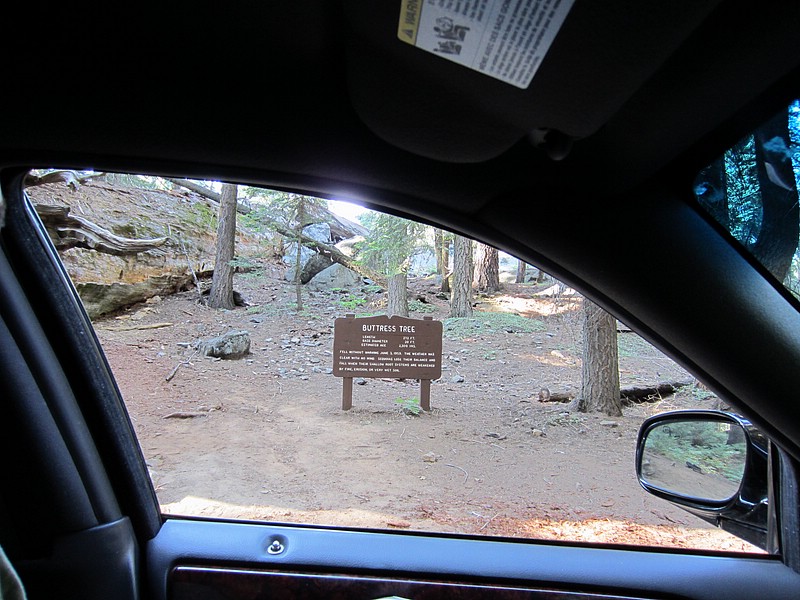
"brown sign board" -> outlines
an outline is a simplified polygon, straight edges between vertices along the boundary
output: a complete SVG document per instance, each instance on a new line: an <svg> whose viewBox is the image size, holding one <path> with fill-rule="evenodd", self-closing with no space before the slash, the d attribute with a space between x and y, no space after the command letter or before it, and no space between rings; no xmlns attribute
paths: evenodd
<svg viewBox="0 0 800 600"><path fill-rule="evenodd" d="M380 316L359 318L350 315L336 320L334 325L333 374L340 377L387 378L403 378L427 380L434 380L441 377L442 336L443 328L442 323L429 318L422 320L393 316Z"/></svg>

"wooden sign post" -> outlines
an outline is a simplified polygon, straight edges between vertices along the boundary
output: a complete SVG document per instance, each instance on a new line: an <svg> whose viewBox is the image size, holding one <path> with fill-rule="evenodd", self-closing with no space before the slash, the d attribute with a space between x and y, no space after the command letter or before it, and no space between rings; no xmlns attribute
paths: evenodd
<svg viewBox="0 0 800 600"><path fill-rule="evenodd" d="M420 408L430 412L430 381L441 377L442 334L443 328L441 321L433 321L431 317L426 317L422 320L393 316L364 317L356 319L354 314L347 314L345 318L336 319L334 328L333 375L343 378L342 410L349 410L352 406L353 377L374 378L420 379Z"/></svg>

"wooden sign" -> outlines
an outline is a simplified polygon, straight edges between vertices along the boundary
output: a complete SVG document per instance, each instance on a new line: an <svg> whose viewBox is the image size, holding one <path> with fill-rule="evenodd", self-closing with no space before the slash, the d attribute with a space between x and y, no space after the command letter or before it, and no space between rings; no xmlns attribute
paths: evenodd
<svg viewBox="0 0 800 600"><path fill-rule="evenodd" d="M353 377L374 378L397 378L420 379L421 385L420 407L430 411L430 380L441 378L442 332L442 323L427 317L422 320L393 316L382 316L359 318L350 313L344 318L335 319L333 357L333 375L343 377L343 409L347 410L352 407L352 381Z"/></svg>

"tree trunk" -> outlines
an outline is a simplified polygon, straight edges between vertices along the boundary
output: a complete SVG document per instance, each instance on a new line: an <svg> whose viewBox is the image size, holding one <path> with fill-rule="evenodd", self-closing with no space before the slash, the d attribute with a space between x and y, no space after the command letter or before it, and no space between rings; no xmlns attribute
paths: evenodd
<svg viewBox="0 0 800 600"><path fill-rule="evenodd" d="M755 257L781 282L787 277L800 235L800 209L792 161L786 151L790 146L787 111L783 111L759 129L755 136L756 163L763 210L762 222L757 240L751 249Z"/></svg>
<svg viewBox="0 0 800 600"><path fill-rule="evenodd" d="M695 192L700 203L718 223L728 230L730 221L727 191L725 159L722 155L699 173L695 186Z"/></svg>
<svg viewBox="0 0 800 600"><path fill-rule="evenodd" d="M619 367L616 319L588 299L583 299L583 359L581 385L581 390L577 403L578 410L582 412L596 411L605 413L610 416L622 416L620 396Z"/></svg>
<svg viewBox="0 0 800 600"><path fill-rule="evenodd" d="M515 280L515 283L525 283L525 277L526 273L527 265L523 260L519 259L518 262Z"/></svg>
<svg viewBox="0 0 800 600"><path fill-rule="evenodd" d="M437 272L441 279L441 292L450 293L450 283L448 270L449 266L449 251L447 242L444 233L441 229L434 228L434 243L437 267Z"/></svg>
<svg viewBox="0 0 800 600"><path fill-rule="evenodd" d="M297 237L296 250L296 257L294 271L294 280L296 295L296 307L299 312L303 309L301 279L302 275L301 271L302 251L303 246L298 240L304 226L305 212L304 196L298 195L295 197L297 201L297 220L296 233Z"/></svg>
<svg viewBox="0 0 800 600"><path fill-rule="evenodd" d="M237 186L233 184L223 184L218 216L217 239L216 257L211 289L209 294L208 305L213 308L233 309L235 305L233 295L233 267L230 262L234 259L235 243Z"/></svg>
<svg viewBox="0 0 800 600"><path fill-rule="evenodd" d="M495 248L478 242L477 246L474 285L477 291L492 293L499 291L501 288L499 277L499 251Z"/></svg>
<svg viewBox="0 0 800 600"><path fill-rule="evenodd" d="M473 271L472 256L472 240L456 235L454 242L454 262L452 286L450 317L471 317L473 313L472 306L472 275Z"/></svg>
<svg viewBox="0 0 800 600"><path fill-rule="evenodd" d="M388 307L387 312L390 316L395 315L404 317L408 317L409 313L407 295L407 275L404 271L390 277L388 281Z"/></svg>

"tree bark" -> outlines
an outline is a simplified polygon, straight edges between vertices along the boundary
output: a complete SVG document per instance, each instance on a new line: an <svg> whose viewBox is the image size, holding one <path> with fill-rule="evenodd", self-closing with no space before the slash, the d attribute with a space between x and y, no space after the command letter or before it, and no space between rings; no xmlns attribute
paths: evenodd
<svg viewBox="0 0 800 600"><path fill-rule="evenodd" d="M612 416L622 416L620 395L619 366L616 319L588 299L583 299L583 359L581 383L581 390L577 403L578 410L582 412L597 411Z"/></svg>
<svg viewBox="0 0 800 600"><path fill-rule="evenodd" d="M388 307L387 312L389 316L395 315L405 317L409 316L407 293L407 274L402 272L391 276L388 280Z"/></svg>
<svg viewBox="0 0 800 600"><path fill-rule="evenodd" d="M477 291L491 293L499 291L501 288L499 277L499 251L495 248L478 242L477 246L474 285Z"/></svg>
<svg viewBox="0 0 800 600"><path fill-rule="evenodd" d="M296 307L298 311L303 310L301 279L302 275L301 271L302 253L302 244L298 242L296 245L296 257L294 271L294 281L296 293ZM304 226L303 222L305 217L305 204L303 195L295 195L297 203L297 224L295 233L298 239Z"/></svg>
<svg viewBox="0 0 800 600"><path fill-rule="evenodd" d="M472 306L472 275L473 271L472 256L472 240L456 235L454 242L454 260L450 317L471 317L473 313Z"/></svg>
<svg viewBox="0 0 800 600"><path fill-rule="evenodd" d="M517 271L516 272L515 283L525 283L525 277L526 273L527 265L522 259L518 259Z"/></svg>
<svg viewBox="0 0 800 600"><path fill-rule="evenodd" d="M781 144L786 151L791 146L789 136L787 111L782 111L758 130L755 136L756 164L763 210L761 227L756 241L751 249L755 257L782 283L788 274L800 235L800 208L792 161L785 151L781 151Z"/></svg>
<svg viewBox="0 0 800 600"><path fill-rule="evenodd" d="M236 215L236 202L237 186L233 184L223 184L218 219L216 257L211 289L209 294L208 305L213 308L233 309L235 305L233 295L233 266L230 264L234 257L235 247Z"/></svg>
<svg viewBox="0 0 800 600"><path fill-rule="evenodd" d="M437 273L441 278L441 286L440 291L446 293L450 293L450 281L448 269L449 267L449 248L444 233L441 229L434 228L434 243L437 267Z"/></svg>

